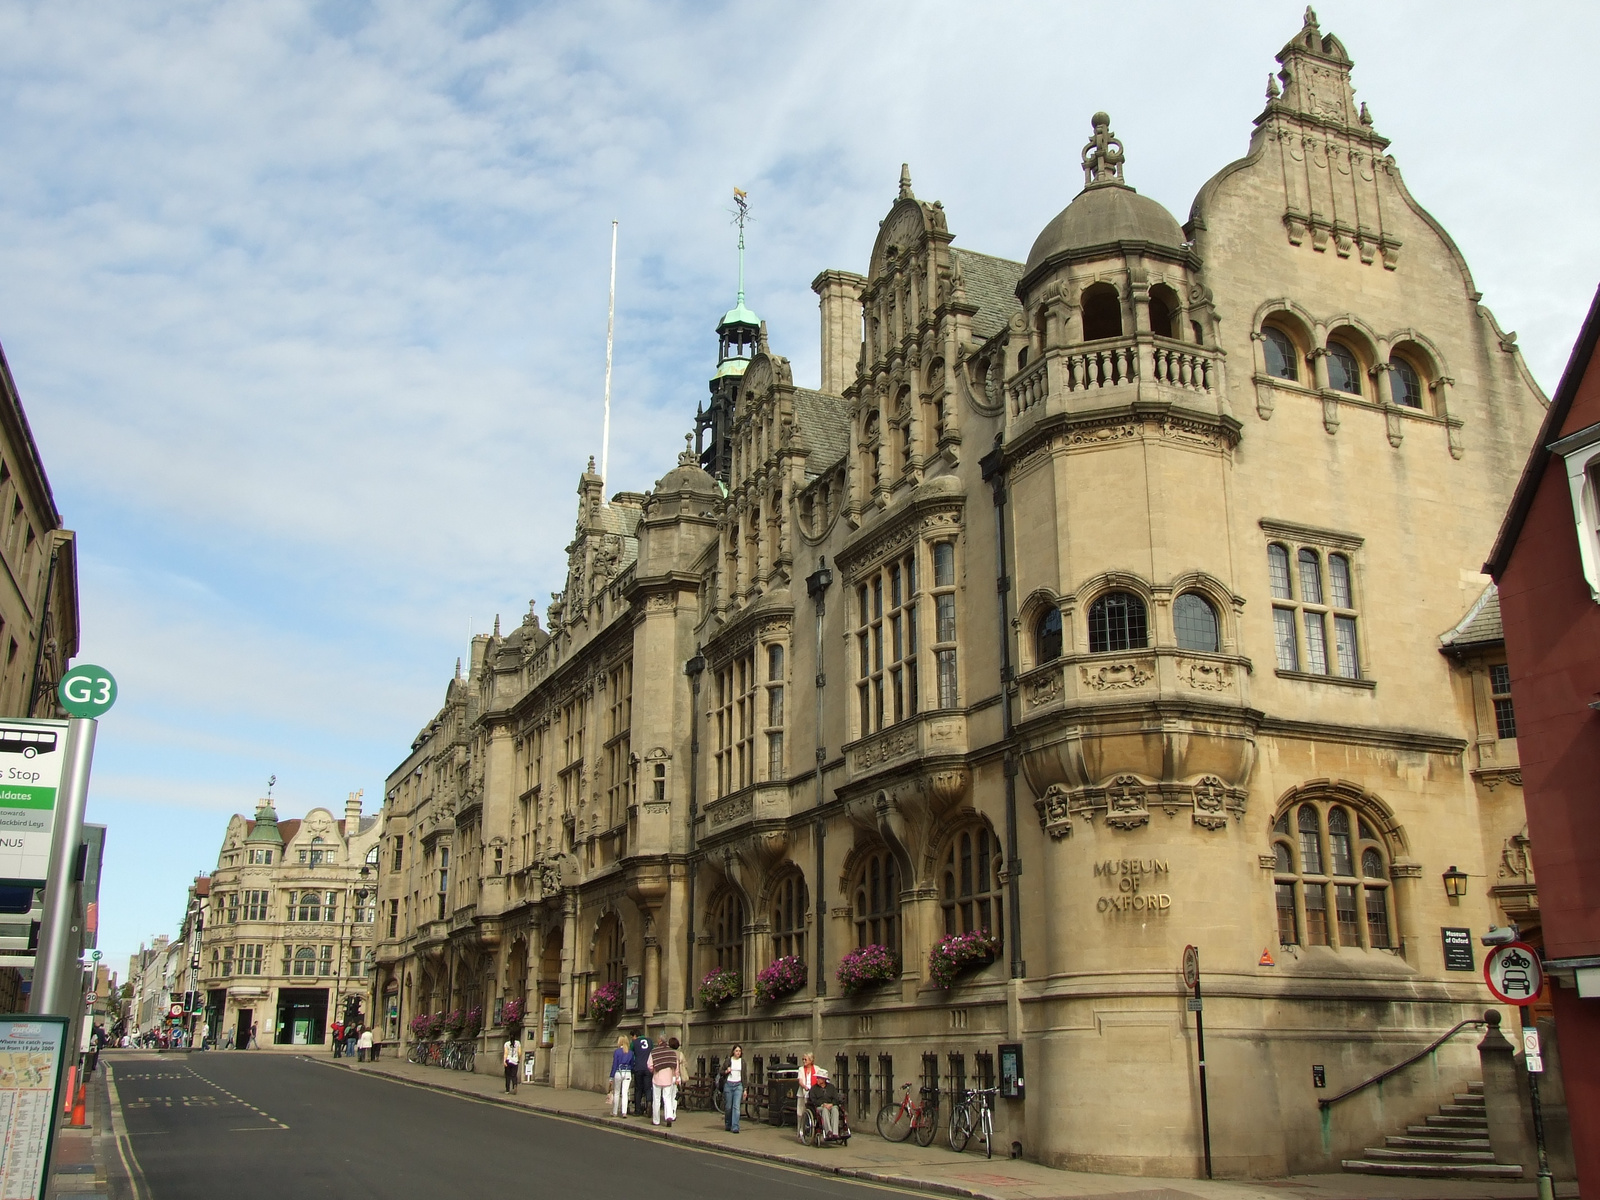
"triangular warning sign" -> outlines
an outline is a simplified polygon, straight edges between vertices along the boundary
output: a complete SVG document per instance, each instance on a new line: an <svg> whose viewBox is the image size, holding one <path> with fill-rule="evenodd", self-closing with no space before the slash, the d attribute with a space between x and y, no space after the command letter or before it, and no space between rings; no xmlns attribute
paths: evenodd
<svg viewBox="0 0 1600 1200"><path fill-rule="evenodd" d="M1258 966L1274 966L1275 962L1270 953L1269 949L1264 947L1262 954L1258 962Z"/></svg>

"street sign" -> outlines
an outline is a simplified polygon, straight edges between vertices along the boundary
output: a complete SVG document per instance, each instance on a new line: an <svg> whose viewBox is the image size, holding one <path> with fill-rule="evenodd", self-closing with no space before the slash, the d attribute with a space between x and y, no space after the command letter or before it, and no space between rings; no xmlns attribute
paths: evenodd
<svg viewBox="0 0 1600 1200"><path fill-rule="evenodd" d="M1522 1029L1527 1071L1533 1072L1542 1072L1543 1068L1538 1030L1532 1027Z"/></svg>
<svg viewBox="0 0 1600 1200"><path fill-rule="evenodd" d="M1502 1003L1525 1006L1533 1004L1541 995L1543 986L1542 968L1538 952L1533 947L1521 942L1511 942L1496 947L1485 957L1484 978L1491 992Z"/></svg>
<svg viewBox="0 0 1600 1200"><path fill-rule="evenodd" d="M9 1016L0 1019L0 1123L5 1128L4 1149L0 1156L0 1195L32 1200L45 1196L56 1125L55 1113L60 1111L66 1056L68 1019L60 1016L27 1017Z"/></svg>
<svg viewBox="0 0 1600 1200"><path fill-rule="evenodd" d="M1444 966L1447 971L1473 971L1475 967L1472 933L1471 928L1441 927L1441 931Z"/></svg>
<svg viewBox="0 0 1600 1200"><path fill-rule="evenodd" d="M1186 1001L1186 1010L1192 1012L1198 1013L1203 1011L1203 1002L1201 998L1195 997L1189 997Z"/></svg>
<svg viewBox="0 0 1600 1200"><path fill-rule="evenodd" d="M1188 988L1193 989L1199 981L1199 960L1197 947L1188 944L1184 949L1182 962L1183 976L1185 984Z"/></svg>
<svg viewBox="0 0 1600 1200"><path fill-rule="evenodd" d="M82 718L97 718L110 709L116 701L117 688L114 678L107 669L91 664L81 664L63 674L57 689L60 705L72 716Z"/></svg>
<svg viewBox="0 0 1600 1200"><path fill-rule="evenodd" d="M10 719L0 720L0 879L20 885L45 886L49 872L49 858L68 727L66 721Z"/></svg>
<svg viewBox="0 0 1600 1200"><path fill-rule="evenodd" d="M184 1006L180 1003L174 1003L169 1006L169 1018L174 1019L178 1019L182 1017L184 1013Z"/></svg>
<svg viewBox="0 0 1600 1200"><path fill-rule="evenodd" d="M91 957L94 961L98 962L103 956L100 950L97 949L92 951Z"/></svg>

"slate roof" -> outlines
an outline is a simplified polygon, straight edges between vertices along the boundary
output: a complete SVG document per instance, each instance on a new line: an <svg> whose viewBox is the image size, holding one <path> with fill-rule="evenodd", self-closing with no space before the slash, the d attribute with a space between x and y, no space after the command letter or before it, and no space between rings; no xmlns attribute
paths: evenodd
<svg viewBox="0 0 1600 1200"><path fill-rule="evenodd" d="M1497 587L1491 583L1478 598L1459 623L1439 638L1443 649L1450 650L1461 650L1476 646L1503 642L1504 638Z"/></svg>
<svg viewBox="0 0 1600 1200"><path fill-rule="evenodd" d="M821 474L844 456L849 448L850 422L847 404L842 398L810 389L796 388L794 396L795 415L803 443L812 452L807 461L807 474L814 477Z"/></svg>
<svg viewBox="0 0 1600 1200"><path fill-rule="evenodd" d="M968 301L979 306L979 312L972 319L973 330L980 338L987 339L1004 328L1012 313L1021 308L1014 293L1024 270L1024 264L994 256L952 247L951 254L961 269L965 293Z"/></svg>

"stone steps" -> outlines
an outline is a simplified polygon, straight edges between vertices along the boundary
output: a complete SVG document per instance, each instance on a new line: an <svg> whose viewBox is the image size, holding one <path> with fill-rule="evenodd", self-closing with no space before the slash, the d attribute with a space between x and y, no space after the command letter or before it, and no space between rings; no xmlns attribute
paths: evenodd
<svg viewBox="0 0 1600 1200"><path fill-rule="evenodd" d="M1424 1124L1408 1126L1404 1134L1387 1136L1384 1148L1366 1147L1361 1158L1341 1161L1342 1169L1351 1173L1422 1178L1517 1179L1524 1177L1521 1165L1496 1163L1489 1139L1482 1083L1469 1083L1466 1092L1457 1094L1435 1114L1425 1118Z"/></svg>

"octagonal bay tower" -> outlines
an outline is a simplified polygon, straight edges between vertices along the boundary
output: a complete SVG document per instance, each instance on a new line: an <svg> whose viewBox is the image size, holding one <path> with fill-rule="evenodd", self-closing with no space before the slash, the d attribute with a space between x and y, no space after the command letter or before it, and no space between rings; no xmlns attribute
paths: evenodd
<svg viewBox="0 0 1600 1200"><path fill-rule="evenodd" d="M1465 747L1481 730L1458 720L1464 686L1438 654L1438 640L1485 591L1475 571L1544 400L1484 308L1455 244L1411 197L1350 85L1348 56L1308 11L1305 29L1284 49L1247 157L1219 172L1198 195L1187 226L1127 184L1121 147L1102 112L1084 154L1085 188L1039 235L1025 263L1003 363L1002 449L1015 527L1020 767L1041 821L1024 853L1037 922L1027 924L1028 1028L1042 1030L1028 1078L1044 1106L1028 1128L1046 1160L1088 1169L1193 1173L1200 1147L1194 1020L1176 983L1185 944L1198 945L1205 974L1213 1140L1219 1174L1248 1175L1325 1168L1431 1110L1427 1097L1477 1075L1471 1039L1462 1039L1416 1076L1355 1096L1320 1130L1313 1067L1337 1089L1362 1082L1484 1006L1478 980L1442 969L1440 928L1483 923L1452 909L1439 875L1458 861L1481 862L1489 824Z"/></svg>

